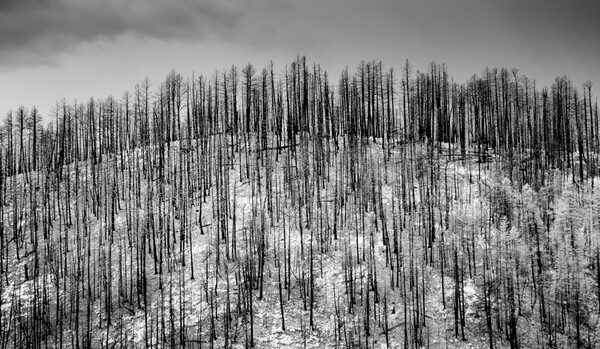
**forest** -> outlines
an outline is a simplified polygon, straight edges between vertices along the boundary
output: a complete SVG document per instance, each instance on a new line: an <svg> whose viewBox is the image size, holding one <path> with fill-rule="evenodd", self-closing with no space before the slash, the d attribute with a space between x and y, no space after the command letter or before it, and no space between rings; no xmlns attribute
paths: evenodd
<svg viewBox="0 0 600 349"><path fill-rule="evenodd" d="M143 81L119 97L93 98L83 102L58 101L50 114L42 116L35 107L20 106L6 113L0 129L0 348L492 348L600 348L600 130L597 101L589 81L578 87L566 76L557 77L550 87L541 87L516 69L488 68L464 82L455 82L444 64L430 63L424 71L415 71L407 60L398 71L377 61L365 61L332 77L319 65L301 56L279 68L272 61L260 69L250 64L187 77L172 71L160 82Z"/></svg>

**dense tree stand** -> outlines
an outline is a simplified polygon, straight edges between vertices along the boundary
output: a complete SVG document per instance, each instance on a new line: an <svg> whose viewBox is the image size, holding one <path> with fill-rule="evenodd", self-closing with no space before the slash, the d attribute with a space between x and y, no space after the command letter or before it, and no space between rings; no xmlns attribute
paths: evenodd
<svg viewBox="0 0 600 349"><path fill-rule="evenodd" d="M172 71L162 82L154 84L147 79L120 98L91 99L85 103L58 102L50 123L43 124L38 109L21 107L6 114L0 135L0 348L243 347L419 348L424 347L596 348L600 346L600 192L597 187L600 145L598 107L590 82L577 89L567 77L558 77L550 88L542 88L515 69L489 69L461 84L454 82L443 64L430 64L426 72L414 72L407 60L400 73L377 62L360 62L354 74L345 68L335 84L321 67L300 56L278 72L273 62L259 70L250 64L188 79Z"/></svg>

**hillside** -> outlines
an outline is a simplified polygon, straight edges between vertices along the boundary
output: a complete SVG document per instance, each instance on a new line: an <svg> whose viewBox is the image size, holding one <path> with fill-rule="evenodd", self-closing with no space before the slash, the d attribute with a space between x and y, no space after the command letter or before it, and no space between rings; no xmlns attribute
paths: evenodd
<svg viewBox="0 0 600 349"><path fill-rule="evenodd" d="M120 101L109 99L58 108L56 124L36 129L37 120L3 138L1 151L0 348L230 347L351 348L483 348L591 348L600 347L600 197L597 173L598 123L586 91L581 99L561 87L566 80L558 79L552 106L573 100L550 111L547 91L530 90L526 78L493 87L493 79L469 81L467 88L451 87L442 67L406 80L408 88L401 94L394 90L393 72L384 75L381 66L368 64L371 79L360 80L343 72L336 91L316 64L312 72L300 58L277 81L267 68L259 78L246 66L247 84L238 85L236 72L212 83L202 77L189 83L172 73L153 95L148 81ZM497 88L498 99L489 98Z"/></svg>

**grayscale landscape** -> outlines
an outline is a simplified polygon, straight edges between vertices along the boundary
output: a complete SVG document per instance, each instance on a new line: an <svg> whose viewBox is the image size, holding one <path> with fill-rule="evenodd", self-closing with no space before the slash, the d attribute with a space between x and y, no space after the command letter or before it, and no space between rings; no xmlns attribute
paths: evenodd
<svg viewBox="0 0 600 349"><path fill-rule="evenodd" d="M60 0L0 1L0 348L600 348L600 121L594 83L600 80L598 35L600 3L589 1L396 1L388 0L254 1Z"/></svg>

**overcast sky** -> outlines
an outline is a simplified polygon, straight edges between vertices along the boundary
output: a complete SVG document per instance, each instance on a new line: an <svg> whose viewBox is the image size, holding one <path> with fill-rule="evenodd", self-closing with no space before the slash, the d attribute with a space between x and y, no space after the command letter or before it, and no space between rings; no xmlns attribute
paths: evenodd
<svg viewBox="0 0 600 349"><path fill-rule="evenodd" d="M22 104L29 108L35 104L43 115L48 115L56 100L86 101L91 97L120 96L148 76L152 82L159 83L172 69L186 76L196 73L211 74L215 71L250 62L261 68L273 59L280 70L299 54L323 66L336 78L343 67L355 68L360 60L382 60L385 66L400 69L407 58L416 70L424 70L430 61L445 62L455 81L463 82L473 74L480 74L486 66L515 68L544 85L550 84L556 76L567 74L577 86L588 80L594 81L597 90L600 86L600 0L594 0L302 0L169 0L0 0L0 117Z"/></svg>

